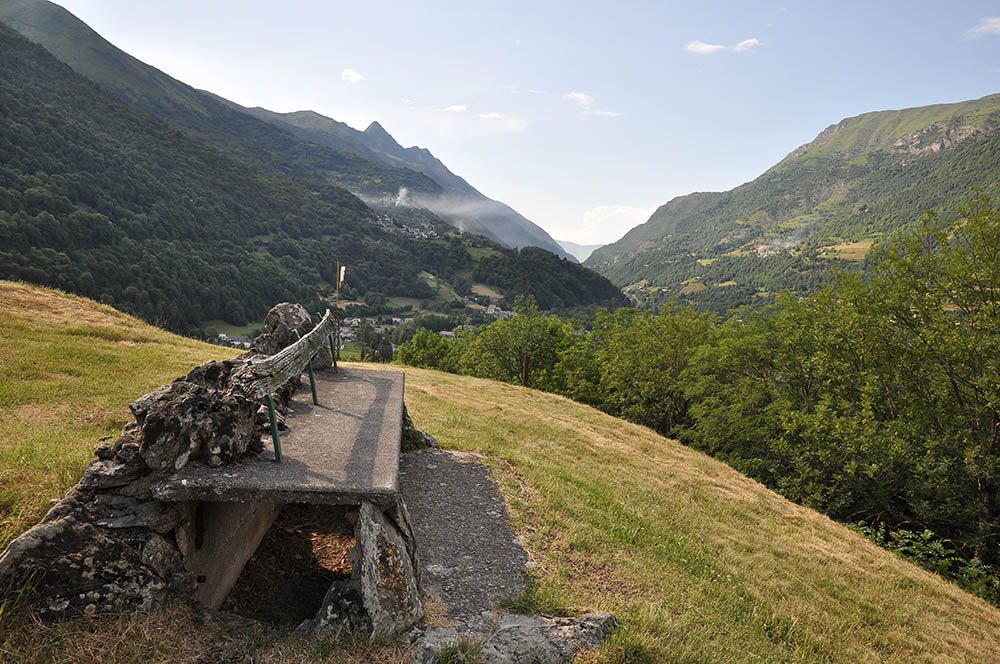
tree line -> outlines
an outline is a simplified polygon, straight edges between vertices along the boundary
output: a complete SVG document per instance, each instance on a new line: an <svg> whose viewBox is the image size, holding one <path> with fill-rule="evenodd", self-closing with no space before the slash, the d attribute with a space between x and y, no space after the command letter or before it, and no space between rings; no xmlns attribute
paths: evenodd
<svg viewBox="0 0 1000 664"><path fill-rule="evenodd" d="M449 340L423 330L398 349L399 362L507 381L556 392L676 438L721 459L786 496L858 528L883 545L907 555L995 603L1000 603L1000 576L997 572L1000 518L1000 208L981 196L949 222L929 214L918 229L878 247L865 274L844 275L807 299L784 293L770 306L738 309L726 318L670 303L657 311L626 309L602 312L586 330L541 311L528 299L521 299L516 316Z"/></svg>

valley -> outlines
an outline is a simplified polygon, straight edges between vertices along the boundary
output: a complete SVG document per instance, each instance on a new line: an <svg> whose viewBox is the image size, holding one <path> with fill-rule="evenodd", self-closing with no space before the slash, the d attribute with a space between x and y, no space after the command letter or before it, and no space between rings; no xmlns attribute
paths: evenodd
<svg viewBox="0 0 1000 664"><path fill-rule="evenodd" d="M932 17L900 5L840 6L723 3L725 11L668 3L463 5L460 11L410 3L275 4L0 1L0 662L379 662L411 664L541 661L598 663L711 662L1000 662L1000 96L994 84L1000 21L978 2ZM261 498L252 471L301 479L282 500ZM293 448L304 436L326 441L309 462ZM387 481L350 489L378 461ZM243 499L224 496L226 482L244 474ZM294 505L324 503L303 522ZM264 591L281 605L257 611ZM229 596L245 568L252 580ZM187 472L204 480L190 496Z"/></svg>

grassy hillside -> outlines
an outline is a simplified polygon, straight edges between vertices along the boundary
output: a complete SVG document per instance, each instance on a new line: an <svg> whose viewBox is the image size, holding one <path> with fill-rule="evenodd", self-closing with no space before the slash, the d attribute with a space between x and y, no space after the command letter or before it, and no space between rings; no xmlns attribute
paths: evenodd
<svg viewBox="0 0 1000 664"><path fill-rule="evenodd" d="M881 150L892 150L899 140L922 131L938 123L946 123L961 126L981 126L990 121L1000 105L1000 94L994 94L975 100L905 109L870 112L844 120L829 127L812 142L794 152L777 167L802 156L817 156L821 154L838 154L855 156ZM929 138L941 138L939 134Z"/></svg>
<svg viewBox="0 0 1000 664"><path fill-rule="evenodd" d="M1000 610L891 555L827 518L785 500L719 462L651 432L560 397L503 384L423 370L407 369L406 400L417 425L436 435L445 447L483 454L511 507L513 523L535 562L533 587L520 605L550 611L597 608L615 611L623 626L603 650L584 659L591 662L996 661L1000 656ZM101 306L48 291L3 282L0 369L4 419L0 420L0 476L6 491L21 492L22 513L0 515L9 535L24 529L79 474L98 437L114 433L123 420L127 402L145 390L224 350L176 338ZM17 651L25 661L137 661L217 660L234 651L261 661L345 661L344 647L352 648L356 661L405 661L405 647L325 642L310 644L253 630L233 633L201 622L180 607L164 616L99 618L52 627L21 627L0 638L0 656ZM44 455L50 460L33 465L24 460ZM34 422L45 427L37 436L28 432ZM95 425L87 422L92 413L103 419Z"/></svg>
<svg viewBox="0 0 1000 664"><path fill-rule="evenodd" d="M822 661L991 661L1000 658L1000 610L899 559L818 513L787 501L721 463L641 428L556 396L507 385L424 370L407 370L407 402L416 422L439 438L445 447L484 453L514 511L514 523L538 565L538 603L542 606L597 607L617 613L624 625L600 661Z"/></svg>
<svg viewBox="0 0 1000 664"><path fill-rule="evenodd" d="M101 437L116 436L131 417L127 405L138 396L189 371L195 364L234 355L235 350L205 344L167 333L108 307L66 293L0 280L0 548L43 516L51 499L58 498L79 479Z"/></svg>
<svg viewBox="0 0 1000 664"><path fill-rule="evenodd" d="M834 124L756 179L727 192L693 194L677 198L660 207L647 222L633 229L618 241L594 252L585 263L645 301L662 302L676 296L704 308L723 311L736 305L763 301L781 288L807 294L829 280L834 271L860 268L857 251L847 255L823 249L836 245L871 243L917 223L927 209L952 219L978 188L989 196L1000 189L1000 94L966 102L863 114Z"/></svg>

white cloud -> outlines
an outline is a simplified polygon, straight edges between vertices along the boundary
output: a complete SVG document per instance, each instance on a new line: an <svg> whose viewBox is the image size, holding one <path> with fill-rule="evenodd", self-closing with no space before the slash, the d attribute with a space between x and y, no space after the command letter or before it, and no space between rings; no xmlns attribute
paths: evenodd
<svg viewBox="0 0 1000 664"><path fill-rule="evenodd" d="M985 17L975 26L967 31L968 36L977 37L989 35L1000 35L1000 17Z"/></svg>
<svg viewBox="0 0 1000 664"><path fill-rule="evenodd" d="M726 46L714 44L710 44L699 41L693 41L684 46L685 50L700 55L704 55L727 49Z"/></svg>
<svg viewBox="0 0 1000 664"><path fill-rule="evenodd" d="M713 44L707 43L697 40L689 42L684 46L684 50L699 55L707 55L722 51L728 51L738 53L746 52L762 44L761 40L754 38L748 38L733 45Z"/></svg>
<svg viewBox="0 0 1000 664"><path fill-rule="evenodd" d="M600 205L592 208L584 212L581 226L570 233L563 234L571 236L570 240L584 244L591 244L612 242L620 238L629 230L635 226L647 221L656 208L647 208L638 206L622 205Z"/></svg>
<svg viewBox="0 0 1000 664"><path fill-rule="evenodd" d="M442 109L446 112L453 113L463 113L467 111L469 107L463 104L454 104Z"/></svg>
<svg viewBox="0 0 1000 664"><path fill-rule="evenodd" d="M623 113L594 108L596 99L592 96L584 92L575 91L577 92L569 92L562 95L563 99L573 102L580 110L581 114L602 117L620 117Z"/></svg>
<svg viewBox="0 0 1000 664"><path fill-rule="evenodd" d="M587 109L591 107L595 101L594 97L584 92L570 92L562 95L562 98L572 102L582 109Z"/></svg>
<svg viewBox="0 0 1000 664"><path fill-rule="evenodd" d="M510 133L522 131L528 127L530 123L523 119L509 114L497 112L479 113L478 117L481 125L488 129L490 133Z"/></svg>
<svg viewBox="0 0 1000 664"><path fill-rule="evenodd" d="M762 42L756 38L752 38L741 41L732 47L733 52L744 52L749 50L757 46L761 45Z"/></svg>
<svg viewBox="0 0 1000 664"><path fill-rule="evenodd" d="M345 81L351 84L355 84L361 81L365 78L362 74L357 71L353 69L344 69L341 73L341 80Z"/></svg>

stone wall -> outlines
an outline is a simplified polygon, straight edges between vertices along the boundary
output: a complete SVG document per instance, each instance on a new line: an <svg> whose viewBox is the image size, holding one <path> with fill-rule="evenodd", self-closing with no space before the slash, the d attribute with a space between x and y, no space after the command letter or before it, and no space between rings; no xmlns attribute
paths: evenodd
<svg viewBox="0 0 1000 664"><path fill-rule="evenodd" d="M150 488L161 479L193 462L219 467L259 453L263 449L258 406L233 392L229 377L245 360L202 364L186 376L137 399L130 406L134 419L113 444L101 446L80 482L36 525L13 542L0 558L0 591L9 593L28 587L27 599L48 621L95 611L148 610L162 606L169 592L193 593L196 580L186 569L177 539L193 528L190 514L172 504L153 500Z"/></svg>
<svg viewBox="0 0 1000 664"><path fill-rule="evenodd" d="M130 406L134 418L113 444L101 446L80 482L38 524L12 542L0 558L0 599L18 594L47 621L85 613L161 608L171 593L195 597L198 589L198 576L189 571L194 544L205 524L195 523L200 511L188 503L168 503L152 499L152 486L193 462L221 469L263 451L262 433L269 431L266 409L243 396L251 392L240 381L247 358L203 364L179 379L135 400ZM274 353L312 329L312 321L302 306L283 303L268 313L265 333L254 342L255 349ZM383 546L384 551L359 553L359 560L375 558L396 546L398 564L415 570L415 552L408 526L399 530L384 525L391 516L375 517L362 508L358 528L378 533L370 546ZM414 618L423 611L418 601L387 597L365 602L376 616L371 622L377 630L388 631L386 616L396 611L390 606L411 604L400 612ZM279 390L276 407L281 412L299 381L297 377ZM417 582L413 574L400 586L406 596L413 596ZM358 586L373 597L370 585L359 578Z"/></svg>

